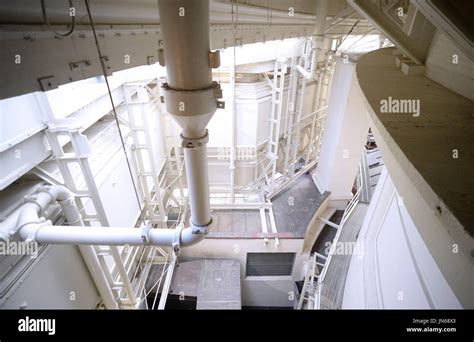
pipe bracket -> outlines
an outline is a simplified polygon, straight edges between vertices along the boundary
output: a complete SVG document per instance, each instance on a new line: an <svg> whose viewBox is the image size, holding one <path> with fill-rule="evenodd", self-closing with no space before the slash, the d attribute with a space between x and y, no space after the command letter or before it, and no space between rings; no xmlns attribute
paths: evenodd
<svg viewBox="0 0 474 342"><path fill-rule="evenodd" d="M178 255L180 250L181 236L182 231L184 227L184 224L181 223L176 227L174 237L172 244L172 247L175 254Z"/></svg>
<svg viewBox="0 0 474 342"><path fill-rule="evenodd" d="M141 231L141 237L145 245L149 245L149 232L152 228L152 226L150 222L147 222L142 226Z"/></svg>
<svg viewBox="0 0 474 342"><path fill-rule="evenodd" d="M217 82L213 81L211 86L205 89L195 90L187 90L173 89L166 83L163 84L162 88L167 112L176 116L195 116L213 113L218 109L218 99L222 97L222 91L219 84Z"/></svg>
<svg viewBox="0 0 474 342"><path fill-rule="evenodd" d="M209 62L209 67L212 68L219 68L220 64L220 51L218 50L214 51L210 51L208 54Z"/></svg>

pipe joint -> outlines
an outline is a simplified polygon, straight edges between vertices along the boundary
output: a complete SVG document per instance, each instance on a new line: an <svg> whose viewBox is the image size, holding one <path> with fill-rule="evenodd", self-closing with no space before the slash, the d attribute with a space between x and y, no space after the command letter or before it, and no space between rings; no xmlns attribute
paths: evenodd
<svg viewBox="0 0 474 342"><path fill-rule="evenodd" d="M203 235L207 235L213 223L212 217L210 217L210 220L208 224L204 225L197 225L192 222L192 216L190 219L190 227L192 231L193 234Z"/></svg>
<svg viewBox="0 0 474 342"><path fill-rule="evenodd" d="M223 108L222 102L217 100L222 98L222 91L219 84L217 82L213 81L211 86L205 89L193 90L187 90L173 89L165 82L162 87L167 111L172 115L179 116L197 116L215 112L219 108Z"/></svg>
<svg viewBox="0 0 474 342"><path fill-rule="evenodd" d="M39 198L35 195L26 195L25 197L24 195L23 202L24 204L29 203L35 204L38 208L38 216L42 216L43 212L46 209L36 200ZM54 198L53 199L54 201Z"/></svg>
<svg viewBox="0 0 474 342"><path fill-rule="evenodd" d="M196 138L188 138L183 136L183 134L180 135L182 139L182 144L180 145L184 148L198 148L206 146L209 140L208 130L206 129L204 135L200 137Z"/></svg>
<svg viewBox="0 0 474 342"><path fill-rule="evenodd" d="M40 219L36 222L32 222L26 223L20 227L18 228L17 232L20 237L26 242L37 241L37 235L38 233L43 227L52 225L52 222L50 220L46 220L43 218L38 218Z"/></svg>

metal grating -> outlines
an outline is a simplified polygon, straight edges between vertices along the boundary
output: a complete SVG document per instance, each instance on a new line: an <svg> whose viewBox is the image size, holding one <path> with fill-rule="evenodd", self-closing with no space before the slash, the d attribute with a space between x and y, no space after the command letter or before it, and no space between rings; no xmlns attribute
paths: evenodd
<svg viewBox="0 0 474 342"><path fill-rule="evenodd" d="M247 253L246 272L246 276L291 276L295 257L295 253Z"/></svg>

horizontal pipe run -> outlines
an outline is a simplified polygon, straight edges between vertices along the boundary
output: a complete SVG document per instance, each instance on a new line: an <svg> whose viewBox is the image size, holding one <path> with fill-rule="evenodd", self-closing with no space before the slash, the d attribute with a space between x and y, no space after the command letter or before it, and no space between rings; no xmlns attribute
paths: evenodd
<svg viewBox="0 0 474 342"><path fill-rule="evenodd" d="M181 227L174 229L150 229L146 230L135 228L107 227L84 227L81 216L75 205L74 196L68 189L62 186L55 185L43 187L33 196L27 196L24 203L15 213L12 217L4 221L0 226L2 234L0 240L8 240L17 233L22 240L51 244L94 245L149 245L168 246L177 249L182 246L190 246L202 240L206 234L193 233L194 229ZM54 226L48 221L41 217L45 209L56 201L59 203L70 226Z"/></svg>
<svg viewBox="0 0 474 342"><path fill-rule="evenodd" d="M35 224L31 224L21 229L19 233L21 238L25 240L30 239L34 240L41 244L60 244L83 245L114 245L118 246L129 245L144 245L173 246L175 242L184 247L192 245L200 241L204 238L205 234L193 234L192 228L184 228L180 232L174 229L150 229L145 236L142 230L137 228L111 227L60 226L55 226Z"/></svg>

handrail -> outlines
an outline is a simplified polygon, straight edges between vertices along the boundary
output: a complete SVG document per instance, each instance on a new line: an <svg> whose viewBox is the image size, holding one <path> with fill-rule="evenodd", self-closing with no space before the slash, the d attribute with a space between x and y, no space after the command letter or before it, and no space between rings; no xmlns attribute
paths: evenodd
<svg viewBox="0 0 474 342"><path fill-rule="evenodd" d="M328 269L342 230L347 220L359 202L359 198L362 188L362 182L360 170L360 164L357 174L358 184L358 189L349 202L346 207L339 226L331 222L330 226L335 227L337 231L332 243L327 258L317 252L313 253L313 257L309 260L308 271L314 269L310 266L321 265L322 267L322 272L317 276L316 289L314 296L314 309L320 309L321 301L321 293L325 278ZM298 309L302 309L306 291L310 281L314 280L315 276L314 271L311 275L307 273L299 302L298 305ZM326 261L322 264L316 262L316 256L321 258ZM326 219L319 219L324 223L329 224Z"/></svg>

